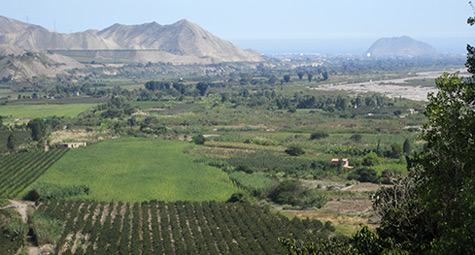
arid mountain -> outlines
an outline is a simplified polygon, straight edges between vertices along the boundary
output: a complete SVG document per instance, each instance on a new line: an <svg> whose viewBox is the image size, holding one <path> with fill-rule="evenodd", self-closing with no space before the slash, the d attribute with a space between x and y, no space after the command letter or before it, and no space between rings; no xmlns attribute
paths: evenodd
<svg viewBox="0 0 475 255"><path fill-rule="evenodd" d="M378 40L370 47L366 53L372 56L433 56L439 53L430 45L426 43L419 41L413 39L407 36L401 36L403 37L383 38Z"/></svg>
<svg viewBox="0 0 475 255"><path fill-rule="evenodd" d="M31 79L33 77L54 77L59 74L66 74L66 71L75 68L84 68L83 65L71 58L61 55L49 52L27 52L17 47L9 45L0 45L0 79L3 81L8 81L12 80L17 81L23 81Z"/></svg>
<svg viewBox="0 0 475 255"><path fill-rule="evenodd" d="M51 50L91 50L95 51L122 50L139 50L156 51L152 62L192 63L241 62L251 62L262 61L261 55L257 52L244 50L227 41L221 39L206 31L197 25L186 20L181 20L173 24L163 26L154 22L140 25L124 25L116 24L101 31L93 30L69 34L64 34L4 17L0 17L0 44L14 45L28 51ZM114 51L101 54L108 55L112 59L116 58ZM128 60L143 61L148 59L139 58ZM120 52L116 52L121 56Z"/></svg>

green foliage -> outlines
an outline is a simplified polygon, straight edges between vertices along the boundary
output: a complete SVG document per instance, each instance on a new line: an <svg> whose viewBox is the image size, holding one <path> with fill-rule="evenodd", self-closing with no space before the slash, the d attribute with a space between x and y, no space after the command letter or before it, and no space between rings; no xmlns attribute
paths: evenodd
<svg viewBox="0 0 475 255"><path fill-rule="evenodd" d="M270 192L269 197L273 202L280 204L288 204L294 206L299 206L302 208L315 207L320 208L324 206L327 200L326 195L317 192L313 190L308 189L302 186L300 180L284 180L281 182Z"/></svg>
<svg viewBox="0 0 475 255"><path fill-rule="evenodd" d="M290 75L287 74L283 76L284 83L285 82L287 83L290 82L290 77L291 79Z"/></svg>
<svg viewBox="0 0 475 255"><path fill-rule="evenodd" d="M64 199L69 197L80 196L86 196L90 193L90 189L85 185L60 185L48 183L38 182L30 187L31 191L27 195L26 199L33 201L38 201L55 200ZM38 193L33 197L31 197L33 193Z"/></svg>
<svg viewBox="0 0 475 255"><path fill-rule="evenodd" d="M312 140L325 138L329 136L329 134L327 132L323 131L317 131L313 132L310 136L311 141Z"/></svg>
<svg viewBox="0 0 475 255"><path fill-rule="evenodd" d="M409 155L412 151L412 146L409 140L407 139L406 138L403 144L403 150L404 154Z"/></svg>
<svg viewBox="0 0 475 255"><path fill-rule="evenodd" d="M18 214L11 210L5 209L0 211L0 255L8 255L15 254L26 241L26 236L28 228L23 222Z"/></svg>
<svg viewBox="0 0 475 255"><path fill-rule="evenodd" d="M41 141L46 135L46 125L44 120L39 118L35 118L35 119L30 120L27 126L31 131L31 136L34 141Z"/></svg>
<svg viewBox="0 0 475 255"><path fill-rule="evenodd" d="M378 155L374 152L370 152L364 156L362 163L365 166L373 166L379 164L380 159L379 159Z"/></svg>
<svg viewBox="0 0 475 255"><path fill-rule="evenodd" d="M0 197L10 198L14 198L27 188L31 184L47 171L50 166L51 166L65 154L68 150L61 149L59 150L51 150L47 152L39 151L19 153L15 153L3 156L0 156L0 165L3 173L0 176L0 182L4 185L0 185Z"/></svg>
<svg viewBox="0 0 475 255"><path fill-rule="evenodd" d="M199 134L192 137L192 142L197 145L203 145L205 143L206 139L202 134Z"/></svg>
<svg viewBox="0 0 475 255"><path fill-rule="evenodd" d="M17 145L17 140L14 134L15 133L11 133L8 137L7 145L7 149L11 152L15 151L15 149Z"/></svg>
<svg viewBox="0 0 475 255"><path fill-rule="evenodd" d="M357 143L361 142L362 138L362 135L360 134L355 134L351 136L350 139L355 142L359 142Z"/></svg>
<svg viewBox="0 0 475 255"><path fill-rule="evenodd" d="M252 190L255 189L265 190L269 189L276 184L277 184L277 179L275 178L268 177L265 175L260 173L256 173L250 174L242 172L233 172L229 174L230 178L240 186L246 189Z"/></svg>
<svg viewBox="0 0 475 255"><path fill-rule="evenodd" d="M209 84L205 82L199 82L196 86L196 88L200 93L201 96L204 96L205 95L208 88Z"/></svg>
<svg viewBox="0 0 475 255"><path fill-rule="evenodd" d="M305 150L300 145L296 144L293 144L288 147L287 148L285 151L288 155L293 156L299 156L305 154Z"/></svg>
<svg viewBox="0 0 475 255"><path fill-rule="evenodd" d="M377 172L373 169L366 167L360 167L350 173L349 173L347 178L350 180L357 180L361 182L372 182L377 183L378 181L378 179Z"/></svg>
<svg viewBox="0 0 475 255"><path fill-rule="evenodd" d="M64 223L60 220L49 217L40 212L36 212L30 216L30 221L31 221L30 225L37 242L39 246L46 244L54 244L58 240L62 233L64 228Z"/></svg>

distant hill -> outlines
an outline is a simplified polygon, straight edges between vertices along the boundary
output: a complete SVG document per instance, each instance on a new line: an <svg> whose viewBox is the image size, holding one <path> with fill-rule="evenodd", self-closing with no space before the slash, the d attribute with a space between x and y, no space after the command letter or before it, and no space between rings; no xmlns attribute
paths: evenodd
<svg viewBox="0 0 475 255"><path fill-rule="evenodd" d="M407 36L401 36L403 37L382 38L378 40L367 50L366 54L371 54L371 56L433 56L439 53L430 45L426 43L419 41L413 39Z"/></svg>
<svg viewBox="0 0 475 255"><path fill-rule="evenodd" d="M135 51L146 50L154 56L151 60L140 54L126 54L132 57L131 61L142 61L184 63L207 63L230 62L254 62L263 61L260 53L241 49L230 42L220 39L197 25L186 20L181 20L173 24L163 26L155 22L138 25L126 25L116 24L101 31L93 30L69 34L58 33L39 26L25 23L12 19L0 16L0 44L14 45L22 49L29 51L60 50L83 50L101 51L116 50L111 53L102 53L101 56L106 55L113 59L117 57L114 52L118 53L120 59L125 54L120 54L120 50Z"/></svg>

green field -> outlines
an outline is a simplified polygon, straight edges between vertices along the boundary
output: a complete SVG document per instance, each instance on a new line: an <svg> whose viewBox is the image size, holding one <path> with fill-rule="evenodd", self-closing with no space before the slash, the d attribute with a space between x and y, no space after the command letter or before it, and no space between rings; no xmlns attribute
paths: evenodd
<svg viewBox="0 0 475 255"><path fill-rule="evenodd" d="M137 202L156 199L162 201L203 201L207 200L226 201L237 189L231 182L226 174L219 169L202 164L193 162L193 158L183 152L190 144L178 141L172 141L150 138L129 138L104 141L94 145L83 148L73 149L46 172L38 181L63 185L86 185L91 189L91 193L85 198L101 201L120 201Z"/></svg>
<svg viewBox="0 0 475 255"><path fill-rule="evenodd" d="M40 118L54 116L75 117L80 113L98 104L66 104L62 105L58 104L43 104L41 105L10 105L0 106L0 115L5 116L11 118Z"/></svg>

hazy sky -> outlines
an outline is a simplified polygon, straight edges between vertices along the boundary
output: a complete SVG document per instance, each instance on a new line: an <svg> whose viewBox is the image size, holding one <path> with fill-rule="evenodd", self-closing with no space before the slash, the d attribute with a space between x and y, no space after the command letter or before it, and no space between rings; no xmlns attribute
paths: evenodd
<svg viewBox="0 0 475 255"><path fill-rule="evenodd" d="M0 15L35 24L64 33L83 31L89 29L103 29L116 23L127 24L138 24L155 21L161 24L170 24L184 18L199 25L219 37L233 41L276 39L294 40L299 39L371 39L407 35L417 39L432 38L475 38L475 27L471 27L466 24L467 17L475 15L467 0L341 0L337 1L325 0L210 0L172 0L166 1L152 0L4 0L0 8Z"/></svg>

